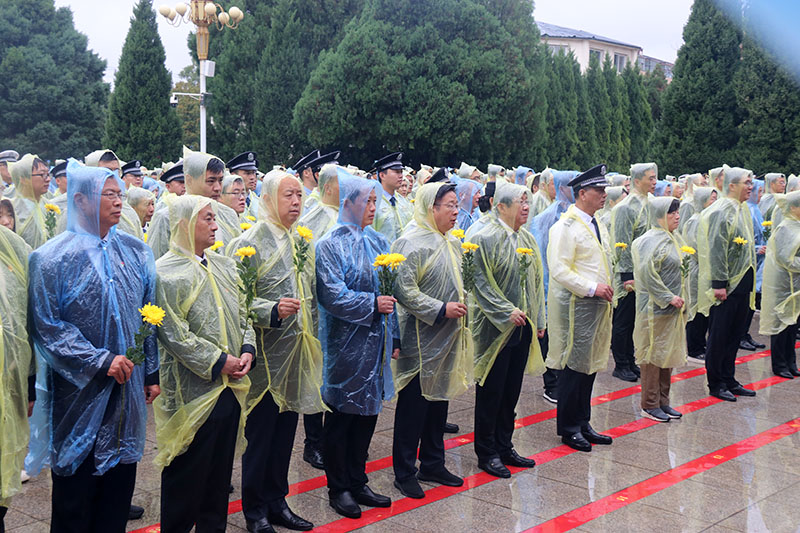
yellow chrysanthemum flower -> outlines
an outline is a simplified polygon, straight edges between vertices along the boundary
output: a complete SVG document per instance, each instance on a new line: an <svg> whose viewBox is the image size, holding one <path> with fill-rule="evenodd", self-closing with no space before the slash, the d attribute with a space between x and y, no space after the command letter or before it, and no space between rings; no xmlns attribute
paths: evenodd
<svg viewBox="0 0 800 533"><path fill-rule="evenodd" d="M234 255L241 258L241 259L255 255L256 251L254 247L248 246L237 249Z"/></svg>
<svg viewBox="0 0 800 533"><path fill-rule="evenodd" d="M46 203L44 207L48 211L53 212L57 214L61 214L61 210L60 209L57 205L50 203Z"/></svg>
<svg viewBox="0 0 800 533"><path fill-rule="evenodd" d="M249 215L245 217L246 219L251 221L254 222L256 221L256 218L253 216Z"/></svg>
<svg viewBox="0 0 800 533"><path fill-rule="evenodd" d="M144 322L157 326L161 326L166 312L160 307L152 304L148 302L143 308L138 309Z"/></svg>
<svg viewBox="0 0 800 533"><path fill-rule="evenodd" d="M619 242L615 243L615 248L624 249L622 250L627 249L628 246L627 243L622 242Z"/></svg>
<svg viewBox="0 0 800 533"><path fill-rule="evenodd" d="M768 220L769 221L764 221L760 224L764 227L771 227L773 224L773 222Z"/></svg>
<svg viewBox="0 0 800 533"><path fill-rule="evenodd" d="M303 226L298 226L297 228L297 232L299 236L308 242L310 242L313 238L313 234L312 230L307 227Z"/></svg>
<svg viewBox="0 0 800 533"><path fill-rule="evenodd" d="M215 241L215 243L210 247L208 248L212 251L215 251L220 248L224 246L223 242L221 241Z"/></svg>
<svg viewBox="0 0 800 533"><path fill-rule="evenodd" d="M459 239L463 239L465 236L465 232L461 229L453 229L451 233L453 236Z"/></svg>
<svg viewBox="0 0 800 533"><path fill-rule="evenodd" d="M386 266L387 264L387 258L389 254L381 254L376 257L376 258L373 264L373 266L377 268L377 267Z"/></svg>
<svg viewBox="0 0 800 533"><path fill-rule="evenodd" d="M517 248L515 252L521 255L531 255L533 254L533 250L529 248Z"/></svg>
<svg viewBox="0 0 800 533"><path fill-rule="evenodd" d="M248 223L241 223L240 226L243 231L245 231L251 228L252 226L252 224Z"/></svg>
<svg viewBox="0 0 800 533"><path fill-rule="evenodd" d="M681 246L680 250L686 254L691 255L692 255L696 254L696 250L692 247L686 245L682 246Z"/></svg>
<svg viewBox="0 0 800 533"><path fill-rule="evenodd" d="M748 243L749 242L745 239L741 237L737 237L733 239L733 241L734 243L739 245L742 246Z"/></svg>
<svg viewBox="0 0 800 533"><path fill-rule="evenodd" d="M477 250L480 246L476 244L468 241L461 244L461 247L464 251L466 253Z"/></svg>

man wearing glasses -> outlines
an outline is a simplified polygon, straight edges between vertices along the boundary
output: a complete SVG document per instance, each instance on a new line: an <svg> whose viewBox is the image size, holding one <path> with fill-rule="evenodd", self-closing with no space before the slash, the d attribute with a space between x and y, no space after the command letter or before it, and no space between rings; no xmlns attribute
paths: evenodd
<svg viewBox="0 0 800 533"><path fill-rule="evenodd" d="M26 154L18 162L12 163L10 171L16 190L16 194L12 201L17 219L16 232L34 249L44 244L48 237L45 221L42 198L49 188L50 180L47 166L37 155Z"/></svg>

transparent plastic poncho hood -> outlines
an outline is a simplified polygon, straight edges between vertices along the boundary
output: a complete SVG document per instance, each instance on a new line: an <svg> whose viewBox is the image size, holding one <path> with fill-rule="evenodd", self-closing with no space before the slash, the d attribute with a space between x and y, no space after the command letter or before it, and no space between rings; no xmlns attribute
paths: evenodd
<svg viewBox="0 0 800 533"><path fill-rule="evenodd" d="M612 209L611 220L611 233L612 245L623 243L628 246L620 248L614 248L616 263L614 275L614 305L628 294L622 280L621 273L633 273L633 262L631 252L631 245L634 240L644 234L650 227L649 201L647 196L632 187L629 195ZM631 166L631 174L637 180L641 180L646 171L654 168L655 164L643 164Z"/></svg>
<svg viewBox="0 0 800 533"><path fill-rule="evenodd" d="M465 231L476 221L478 217L473 208L473 200L475 195L481 193L481 187L479 183L469 179L454 178L453 181L456 186L456 193L458 201L459 211L457 221L457 227Z"/></svg>
<svg viewBox="0 0 800 533"><path fill-rule="evenodd" d="M698 246L697 241L697 233L701 214L706 208L706 204L712 196L718 193L713 187L696 187L694 193L691 204L692 208L691 214L688 220L681 219L678 230L685 244L696 250ZM686 282L687 289L686 296L687 321L694 320L697 310L699 266L697 253L688 257L689 270ZM681 204L680 216L682 217L686 203Z"/></svg>
<svg viewBox="0 0 800 533"><path fill-rule="evenodd" d="M45 243L48 236L45 223L42 200L37 201L33 193L32 176L34 162L39 158L32 154L26 154L15 163L9 163L9 169L15 188L16 195L11 200L14 207L16 219L16 233L22 237L34 250Z"/></svg>

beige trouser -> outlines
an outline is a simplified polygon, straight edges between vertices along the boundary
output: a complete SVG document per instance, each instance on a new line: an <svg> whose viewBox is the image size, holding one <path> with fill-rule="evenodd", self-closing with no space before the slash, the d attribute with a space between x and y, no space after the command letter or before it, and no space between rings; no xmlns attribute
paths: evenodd
<svg viewBox="0 0 800 533"><path fill-rule="evenodd" d="M642 409L653 409L669 405L669 397L672 368L661 368L651 364L640 364L641 376L641 403Z"/></svg>

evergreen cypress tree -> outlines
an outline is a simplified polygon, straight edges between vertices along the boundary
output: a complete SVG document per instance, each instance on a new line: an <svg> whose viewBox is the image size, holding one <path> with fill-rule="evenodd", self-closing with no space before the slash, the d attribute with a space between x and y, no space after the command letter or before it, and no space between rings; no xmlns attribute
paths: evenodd
<svg viewBox="0 0 800 533"><path fill-rule="evenodd" d="M577 164L579 169L587 169L598 163L601 157L595 125L595 119L592 112L590 99L588 93L588 80L581 72L580 65L575 60L572 67L573 71L574 89L577 95L577 121L578 127L577 132L579 140L579 148L577 156Z"/></svg>
<svg viewBox="0 0 800 533"><path fill-rule="evenodd" d="M648 154L648 142L653 130L653 121L650 107L644 85L644 78L640 73L638 67L628 64L624 70L621 79L628 96L630 124L630 162L640 162L645 160Z"/></svg>
<svg viewBox="0 0 800 533"><path fill-rule="evenodd" d="M628 168L630 163L630 132L631 126L628 96L623 82L611 60L611 56L607 53L603 67L603 72L609 97L611 120L609 164L618 171Z"/></svg>
<svg viewBox="0 0 800 533"><path fill-rule="evenodd" d="M4 0L0 27L0 107L3 111L0 123L0 145L23 153L30 152L50 160L72 156L80 157L99 147L102 133L103 115L108 96L108 86L102 80L106 62L87 49L87 37L75 30L70 9L65 7L56 9L53 0Z"/></svg>
<svg viewBox="0 0 800 533"><path fill-rule="evenodd" d="M368 0L361 15L346 27L341 41L335 50L323 54L294 111L293 123L315 146L336 146L349 149L350 160L368 166L376 156L394 149L406 150L409 160L455 165L461 160L473 161L481 165L491 161L509 165L511 161L529 161L524 154L533 153L536 142L524 128L534 114L535 89L519 48L494 16L472 0Z"/></svg>
<svg viewBox="0 0 800 533"><path fill-rule="evenodd" d="M738 103L744 115L741 127L738 151L739 162L759 174L770 172L781 172L790 173L796 171L800 154L800 87L771 57L749 37L744 41L741 67L736 76L735 90Z"/></svg>
<svg viewBox="0 0 800 533"><path fill-rule="evenodd" d="M549 58L550 76L549 90L547 97L548 104L547 111L547 165L556 168L576 168L578 164L578 153L580 149L580 143L578 135L578 94L573 63L577 64L572 53L566 55L560 50Z"/></svg>
<svg viewBox="0 0 800 533"><path fill-rule="evenodd" d="M165 66L165 52L157 29L156 16L150 0L139 0L134 9L130 27L124 43L106 118L103 145L114 150L122 160L139 159L145 166L152 166L179 156L181 147L181 134L180 125L176 114L169 104L171 86L171 77Z"/></svg>
<svg viewBox="0 0 800 533"><path fill-rule="evenodd" d="M182 144L195 151L199 151L199 101L193 98L187 97L179 97L177 106L175 109L181 126L182 136ZM199 73L197 64L193 64L187 66L181 70L179 77L181 81L177 82L173 88L174 92L180 92L194 94L199 94Z"/></svg>
<svg viewBox="0 0 800 533"><path fill-rule="evenodd" d="M612 145L612 110L606 80L601 69L598 57L593 55L590 60L589 67L586 72L586 77L589 106L594 118L595 134L598 147L598 156L604 161L609 163L616 160L619 152L616 146Z"/></svg>
<svg viewBox="0 0 800 533"><path fill-rule="evenodd" d="M663 93L668 84L662 65L657 65L655 69L651 72L642 74L644 87L654 123L660 120L662 112L662 101Z"/></svg>
<svg viewBox="0 0 800 533"><path fill-rule="evenodd" d="M741 120L741 112L737 104L733 81L740 64L741 33L714 4L713 0L695 0L692 11L683 33L684 43L679 50L672 81L664 92L662 116L655 130L653 152L664 171L676 175L688 172L704 171L730 161L734 161Z"/></svg>

